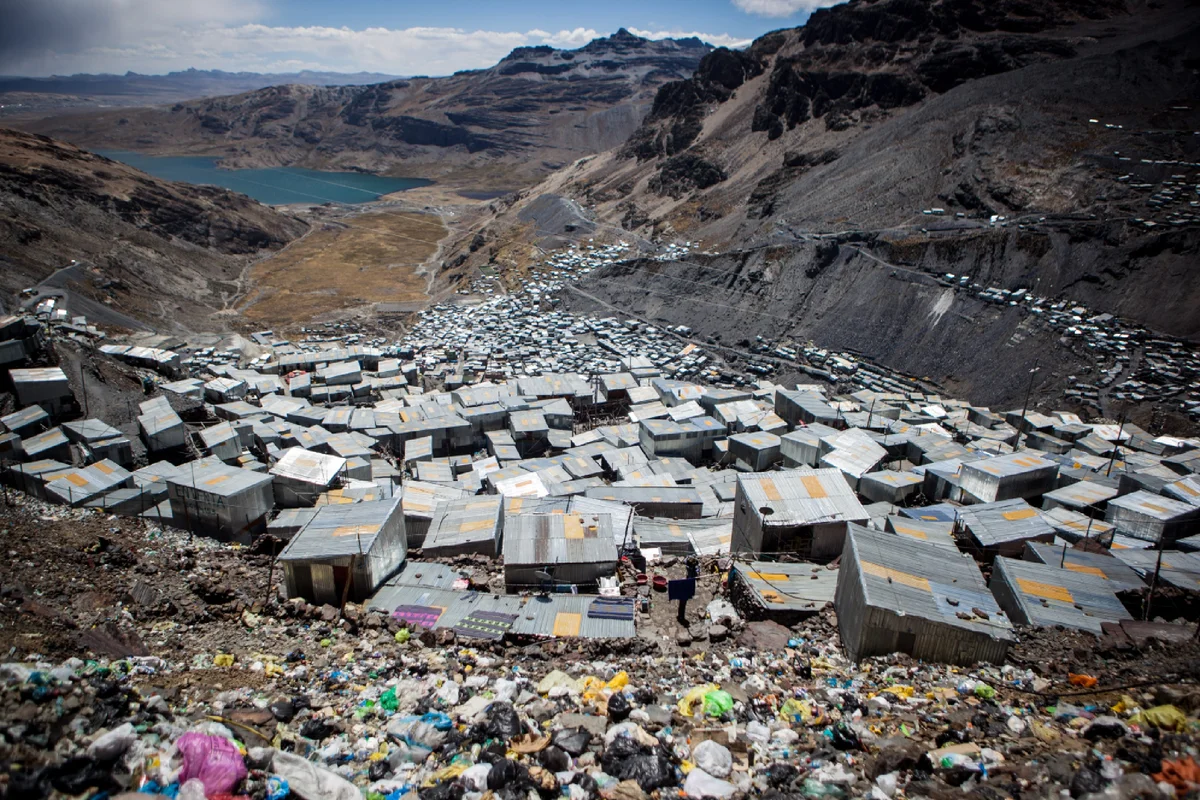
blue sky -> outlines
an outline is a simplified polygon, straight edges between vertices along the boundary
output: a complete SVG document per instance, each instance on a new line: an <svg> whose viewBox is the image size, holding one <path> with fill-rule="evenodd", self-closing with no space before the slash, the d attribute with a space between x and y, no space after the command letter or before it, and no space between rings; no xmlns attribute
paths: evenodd
<svg viewBox="0 0 1200 800"><path fill-rule="evenodd" d="M284 73L303 69L437 75L491 65L516 46L543 44L573 48L623 27L648 37L697 35L717 45L738 46L770 30L802 24L813 8L833 4L828 0L529 0L422 0L100 0L16 0L0 28L0 74L37 75L132 71L153 74L190 68Z"/></svg>

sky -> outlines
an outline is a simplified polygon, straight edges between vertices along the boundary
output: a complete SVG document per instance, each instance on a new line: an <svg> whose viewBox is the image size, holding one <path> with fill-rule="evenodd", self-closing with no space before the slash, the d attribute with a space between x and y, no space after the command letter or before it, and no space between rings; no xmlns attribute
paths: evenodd
<svg viewBox="0 0 1200 800"><path fill-rule="evenodd" d="M572 49L623 27L648 38L698 36L714 45L739 46L770 30L801 25L814 8L833 4L832 0L461 0L101 0L0 0L0 74L33 76L136 72L153 75L190 68L279 73L306 70L349 72L367 71L399 75L439 75L492 65L517 46L543 44Z"/></svg>

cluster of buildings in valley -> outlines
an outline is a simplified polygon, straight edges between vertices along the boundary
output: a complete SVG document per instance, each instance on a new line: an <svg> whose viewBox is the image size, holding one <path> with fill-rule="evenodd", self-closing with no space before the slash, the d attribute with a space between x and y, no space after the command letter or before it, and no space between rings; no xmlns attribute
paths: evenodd
<svg viewBox="0 0 1200 800"><path fill-rule="evenodd" d="M775 356L803 362L822 383L782 385L730 374L682 333L631 321L581 318L546 306L538 292L493 297L475 305L435 305L398 343L367 337L348 326L315 326L294 342L260 331L241 347L215 343L180 353L162 338L112 343L77 319L68 330L29 316L0 320L0 348L17 408L0 419L0 459L7 484L51 502L133 516L234 543L274 536L288 594L319 604L359 600L425 627L451 628L464 636L632 636L654 595L654 576L664 561L688 555L717 560L739 614L789 620L835 605L846 649L855 657L894 651L947 661L998 660L1013 638L1013 625L1061 625L1093 631L1145 614L1191 617L1200 575L1200 465L1200 440L1151 435L1133 425L1087 424L1073 413L983 408L935 394L842 353L755 343ZM86 416L62 368L45 364L46 338L67 335L91 338L96 357L119 360L148 378L135 427ZM1137 347L1144 366L1115 388L1177 370L1176 385L1187 384L1190 354L1142 333L1104 335L1109 321L1083 310L1011 292L998 294L1124 353ZM463 555L502 560L504 594L476 586L453 565Z"/></svg>

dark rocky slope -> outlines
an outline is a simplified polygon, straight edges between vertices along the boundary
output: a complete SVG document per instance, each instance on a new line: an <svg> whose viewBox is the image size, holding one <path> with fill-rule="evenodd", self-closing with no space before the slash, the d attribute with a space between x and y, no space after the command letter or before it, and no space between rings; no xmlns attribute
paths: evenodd
<svg viewBox="0 0 1200 800"><path fill-rule="evenodd" d="M250 260L278 248L303 233L307 223L279 213L244 196L216 188L160 181L129 167L56 140L0 128L0 263L0 290L13 294L77 260L83 263L77 288L91 297L132 316L165 326L203 321L224 306L223 297L237 293L242 270Z"/></svg>
<svg viewBox="0 0 1200 800"><path fill-rule="evenodd" d="M1028 368L1040 355L1048 388L1114 365L1110 355L1094 353L1017 309L983 303L974 293L943 286L946 272L986 288L1027 289L1054 302L1070 301L1126 318L1140 328L1195 340L1200 334L1200 211L1190 203L1200 200L1200 106L1200 3L1000 3L857 1L816 13L806 27L768 34L738 57L708 56L691 80L662 87L647 121L624 147L557 174L527 196L545 191L579 199L599 221L650 240L690 240L727 256L690 258L686 264L639 263L594 274L581 287L600 302L723 337L810 340L820 347L853 348L892 367L935 380L980 402L1012 403L1022 395ZM490 223L498 237L526 201L517 201ZM837 242L837 258L818 257L818 245Z"/></svg>

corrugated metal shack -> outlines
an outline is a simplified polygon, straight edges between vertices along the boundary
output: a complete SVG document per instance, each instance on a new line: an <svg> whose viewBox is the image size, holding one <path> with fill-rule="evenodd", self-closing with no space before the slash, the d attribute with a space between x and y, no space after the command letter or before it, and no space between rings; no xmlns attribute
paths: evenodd
<svg viewBox="0 0 1200 800"><path fill-rule="evenodd" d="M1189 537L1200 533L1200 507L1142 490L1128 494L1108 501L1105 520L1114 525L1120 533L1139 539L1156 543L1162 541L1165 547L1173 544L1176 540Z"/></svg>
<svg viewBox="0 0 1200 800"><path fill-rule="evenodd" d="M901 651L922 660L967 664L979 662L1002 663L1014 638L1011 622L1001 612L972 557L851 524L847 539L847 548L839 570L835 605L842 642L852 660Z"/></svg>
<svg viewBox="0 0 1200 800"><path fill-rule="evenodd" d="M1045 627L1060 626L1102 634L1102 621L1120 621L1131 617L1104 578L1044 564L999 557L995 560L991 581L992 592L1000 606L1015 624Z"/></svg>
<svg viewBox="0 0 1200 800"><path fill-rule="evenodd" d="M967 534L976 553L982 560L989 561L998 555L1016 558L1022 556L1026 541L1053 542L1055 533L1053 528L1039 515L1038 511L1021 498L965 507L957 510L956 529Z"/></svg>
<svg viewBox="0 0 1200 800"><path fill-rule="evenodd" d="M925 477L911 472L905 472L894 470L884 470L863 475L858 484L858 492L870 502L886 502L896 504L903 503L921 492Z"/></svg>
<svg viewBox="0 0 1200 800"><path fill-rule="evenodd" d="M788 624L820 612L826 605L834 601L838 580L838 569L816 564L751 561L735 561L730 571L729 582L731 600L743 615L753 619L768 617L776 621Z"/></svg>
<svg viewBox="0 0 1200 800"><path fill-rule="evenodd" d="M610 516L601 514L547 514L518 514L505 519L503 545L505 581L508 591L537 591L548 583L536 573L545 572L551 576L553 584L580 587L596 586L600 577L612 575L616 569L618 558Z"/></svg>
<svg viewBox="0 0 1200 800"><path fill-rule="evenodd" d="M754 472L765 471L781 459L780 451L781 443L780 437L770 433L760 431L748 433L740 433L729 437L729 453L731 457Z"/></svg>
<svg viewBox="0 0 1200 800"><path fill-rule="evenodd" d="M1032 452L1025 451L963 464L961 471L961 488L972 498L981 503L990 503L1017 498L1036 498L1056 488L1059 465Z"/></svg>
<svg viewBox="0 0 1200 800"><path fill-rule="evenodd" d="M284 508L312 507L320 494L336 486L343 479L347 464L346 458L318 453L298 447L285 449L270 471L276 503Z"/></svg>
<svg viewBox="0 0 1200 800"><path fill-rule="evenodd" d="M447 501L438 505L422 545L422 552L425 557L448 557L469 554L480 554L494 557L499 555L503 528L503 499L498 496L477 496Z"/></svg>
<svg viewBox="0 0 1200 800"><path fill-rule="evenodd" d="M188 530L207 534L222 540L250 543L254 535L265 530L267 516L274 506L274 496L271 476L218 463L194 462L167 479L169 497L175 524Z"/></svg>
<svg viewBox="0 0 1200 800"><path fill-rule="evenodd" d="M283 566L288 597L302 597L310 602L340 605L349 580L349 598L356 601L366 600L403 562L407 552L404 518L399 497L388 501L321 507L300 532L293 537L278 557Z"/></svg>
<svg viewBox="0 0 1200 800"><path fill-rule="evenodd" d="M738 476L734 505L732 553L791 553L816 560L832 559L841 553L847 522L866 523L870 517L837 468L744 474Z"/></svg>

